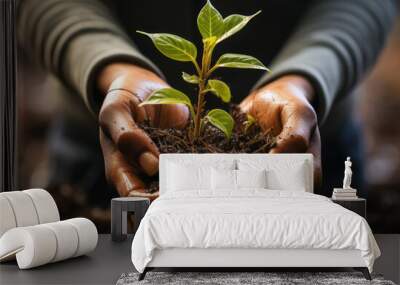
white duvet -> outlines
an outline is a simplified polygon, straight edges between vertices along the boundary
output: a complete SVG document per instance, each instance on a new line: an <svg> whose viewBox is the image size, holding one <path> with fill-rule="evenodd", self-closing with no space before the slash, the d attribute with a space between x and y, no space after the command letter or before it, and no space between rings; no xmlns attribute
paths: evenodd
<svg viewBox="0 0 400 285"><path fill-rule="evenodd" d="M165 194L153 202L145 216L141 222L132 244L132 261L136 269L141 273L152 258L155 249L176 248L271 248L278 249L282 248L297 249L359 249L367 267L372 271L374 260L380 255L380 251L373 236L369 226L364 218L332 202L328 198L310 193L295 191L278 191L249 189L248 191L218 192L218 197L213 193L202 192L201 196L197 191L186 191Z"/></svg>

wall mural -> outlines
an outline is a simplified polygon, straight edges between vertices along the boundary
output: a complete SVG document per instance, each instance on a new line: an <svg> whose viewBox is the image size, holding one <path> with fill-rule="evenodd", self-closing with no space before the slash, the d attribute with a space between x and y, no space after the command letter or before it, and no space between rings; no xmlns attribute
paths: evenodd
<svg viewBox="0 0 400 285"><path fill-rule="evenodd" d="M152 200L158 197L158 175L159 155L163 153L310 153L314 155L314 193L331 197L334 189L342 187L344 176L344 161L351 156L352 167L351 187L357 189L357 196L368 199L367 218L374 232L391 233L398 231L400 197L398 172L400 168L400 129L396 126L400 87L395 75L400 65L399 23L395 23L395 12L379 26L379 41L369 33L363 33L364 26L352 26L354 34L361 35L356 50L343 48L341 57L325 50L345 43L328 41L337 27L333 11L307 1L272 1L228 4L221 0L157 3L157 12L153 9L156 2L151 0L133 4L129 1L85 1L47 8L51 0L44 0L33 6L26 0L16 7L14 1L1 1L3 23L16 23L3 25L1 45L2 64L8 71L0 74L1 106L2 191L42 187L49 191L56 201L63 218L86 217L94 221L100 232L108 232L110 228L110 199L120 196L148 197ZM79 20L60 17L57 9L97 20L82 24ZM319 25L318 19L307 20L315 9L322 12L324 25ZM387 12L377 9L375 18L379 19ZM313 36L320 33L326 36L320 39ZM83 28L76 33L74 26ZM41 10L47 11L41 19Z"/></svg>

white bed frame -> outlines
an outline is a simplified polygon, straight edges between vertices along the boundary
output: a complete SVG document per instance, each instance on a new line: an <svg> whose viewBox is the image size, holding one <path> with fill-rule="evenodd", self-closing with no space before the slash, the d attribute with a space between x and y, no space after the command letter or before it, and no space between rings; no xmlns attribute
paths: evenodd
<svg viewBox="0 0 400 285"><path fill-rule="evenodd" d="M329 268L336 267L351 267L362 272L367 280L371 280L369 272L359 250L340 250L318 249L250 249L246 248L240 249L236 248L216 249L170 248L172 249L159 249L154 252L153 258L139 278L141 281L145 276L146 272L155 268L177 268L198 267L214 268L218 267L243 269L244 268L268 268L272 267L287 268L324 267ZM225 159L255 159L305 161L309 168L308 174L310 183L306 191L313 192L313 158L311 154L163 154L160 158L160 194L165 193L165 187L167 178L166 171L166 165L168 160L181 161L187 159L193 160L194 155L201 163L211 163L216 160Z"/></svg>
<svg viewBox="0 0 400 285"><path fill-rule="evenodd" d="M294 249L239 249L235 248L229 249L217 249L213 248L207 249L196 249L190 248L186 249L180 248L170 248L172 249L155 250L152 261L147 265L150 267L365 267L365 263L362 258L359 250Z"/></svg>

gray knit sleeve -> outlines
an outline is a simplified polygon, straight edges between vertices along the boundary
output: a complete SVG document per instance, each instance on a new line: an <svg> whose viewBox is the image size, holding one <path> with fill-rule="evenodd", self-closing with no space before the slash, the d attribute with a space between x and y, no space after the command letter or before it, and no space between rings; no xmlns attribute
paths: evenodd
<svg viewBox="0 0 400 285"><path fill-rule="evenodd" d="M290 74L299 74L308 78L313 85L317 95L316 108L320 124L325 119L334 101L344 94L348 94L376 59L392 26L397 11L396 0L317 0L308 12L282 51L271 66L272 72L262 77L254 88L262 86L283 75Z"/></svg>
<svg viewBox="0 0 400 285"><path fill-rule="evenodd" d="M21 0L18 4L17 28L18 32L18 41L27 54L51 72L55 74L69 86L81 94L89 109L96 113L99 109L101 101L97 99L95 89L95 76L101 67L109 62L118 61L130 62L152 70L162 76L157 67L140 53L126 35L106 6L96 0Z"/></svg>

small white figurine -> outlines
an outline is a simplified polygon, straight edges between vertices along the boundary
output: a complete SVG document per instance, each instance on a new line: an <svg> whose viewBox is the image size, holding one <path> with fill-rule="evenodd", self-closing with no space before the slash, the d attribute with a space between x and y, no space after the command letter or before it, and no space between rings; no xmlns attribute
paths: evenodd
<svg viewBox="0 0 400 285"><path fill-rule="evenodd" d="M351 185L352 175L352 168L351 170L352 163L349 156L348 158L347 156L347 160L344 162L345 166L344 176L343 185L343 189L352 189Z"/></svg>

